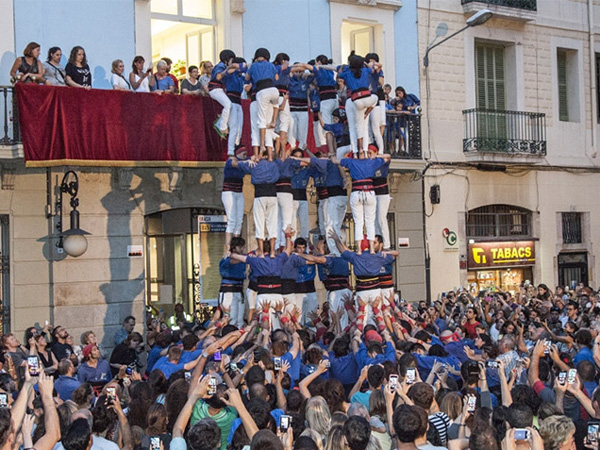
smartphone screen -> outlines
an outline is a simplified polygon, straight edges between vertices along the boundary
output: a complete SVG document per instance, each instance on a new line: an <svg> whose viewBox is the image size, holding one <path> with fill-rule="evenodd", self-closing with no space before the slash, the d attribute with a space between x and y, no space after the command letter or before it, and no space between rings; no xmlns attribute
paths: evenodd
<svg viewBox="0 0 600 450"><path fill-rule="evenodd" d="M569 384L573 384L575 382L577 374L577 370L575 369L570 369L568 372L567 379L567 381Z"/></svg>
<svg viewBox="0 0 600 450"><path fill-rule="evenodd" d="M209 395L215 395L217 390L217 381L215 377L211 377L209 381L208 394Z"/></svg>
<svg viewBox="0 0 600 450"><path fill-rule="evenodd" d="M8 395L5 393L0 393L0 408L4 408L8 407Z"/></svg>
<svg viewBox="0 0 600 450"><path fill-rule="evenodd" d="M475 396L469 396L467 400L468 404L468 411L472 413L473 412L475 411L476 407L476 402L477 400Z"/></svg>
<svg viewBox="0 0 600 450"><path fill-rule="evenodd" d="M393 393L397 387L398 383L398 375L394 374L391 374L389 377L390 389L391 389Z"/></svg>
<svg viewBox="0 0 600 450"><path fill-rule="evenodd" d="M587 439L588 443L592 444L597 442L598 440L598 433L600 429L600 423L595 422L597 423L589 423L588 426Z"/></svg>
<svg viewBox="0 0 600 450"><path fill-rule="evenodd" d="M191 373L188 371L186 371L184 377L185 375L185 379L187 382L191 382Z"/></svg>
<svg viewBox="0 0 600 450"><path fill-rule="evenodd" d="M106 394L108 399L112 401L116 399L116 388L114 387L107 387L106 390Z"/></svg>
<svg viewBox="0 0 600 450"><path fill-rule="evenodd" d="M214 361L220 361L222 360L221 353L221 348L214 353Z"/></svg>
<svg viewBox="0 0 600 450"><path fill-rule="evenodd" d="M414 368L408 368L406 372L406 383L409 384L413 384L416 378L416 369Z"/></svg>
<svg viewBox="0 0 600 450"><path fill-rule="evenodd" d="M489 368L492 368L497 369L499 366L497 361L495 360L489 360L486 362L486 366Z"/></svg>
<svg viewBox="0 0 600 450"><path fill-rule="evenodd" d="M560 385L564 385L567 378L567 372L560 372L558 376L558 382Z"/></svg>
<svg viewBox="0 0 600 450"><path fill-rule="evenodd" d="M152 436L150 439L150 450L160 450L160 446L161 440L160 442L160 437L156 436Z"/></svg>
<svg viewBox="0 0 600 450"><path fill-rule="evenodd" d="M278 371L282 369L282 362L280 357L274 357L274 370Z"/></svg>
<svg viewBox="0 0 600 450"><path fill-rule="evenodd" d="M34 377L39 375L40 371L39 364L39 360L37 356L29 356L28 355L27 360L28 369L30 376Z"/></svg>
<svg viewBox="0 0 600 450"><path fill-rule="evenodd" d="M515 428L515 440L528 440L530 436L530 434L529 430L521 428L517 428L516 430Z"/></svg>
<svg viewBox="0 0 600 450"><path fill-rule="evenodd" d="M282 415L280 421L280 430L283 432L287 431L290 426L291 422L291 416L287 415Z"/></svg>

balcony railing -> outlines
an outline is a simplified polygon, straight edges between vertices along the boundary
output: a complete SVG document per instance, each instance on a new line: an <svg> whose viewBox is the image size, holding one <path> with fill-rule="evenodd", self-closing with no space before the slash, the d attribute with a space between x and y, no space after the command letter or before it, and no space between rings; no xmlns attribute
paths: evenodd
<svg viewBox="0 0 600 450"><path fill-rule="evenodd" d="M385 145L385 152L390 154L395 159L422 159L421 136L421 114L401 114L393 112L388 112L386 118L386 126L384 139Z"/></svg>
<svg viewBox="0 0 600 450"><path fill-rule="evenodd" d="M3 104L0 108L0 122L3 128L0 133L0 145L14 145L21 142L21 138L17 113L16 100L13 86L0 86L0 100Z"/></svg>
<svg viewBox="0 0 600 450"><path fill-rule="evenodd" d="M482 3L490 5L512 8L521 9L531 11L537 11L537 0L461 0L461 4L464 5L472 3Z"/></svg>
<svg viewBox="0 0 600 450"><path fill-rule="evenodd" d="M547 148L545 114L528 112L496 110L476 108L463 111L465 130L465 137L463 141L463 149L465 153L496 153L526 155L546 155Z"/></svg>

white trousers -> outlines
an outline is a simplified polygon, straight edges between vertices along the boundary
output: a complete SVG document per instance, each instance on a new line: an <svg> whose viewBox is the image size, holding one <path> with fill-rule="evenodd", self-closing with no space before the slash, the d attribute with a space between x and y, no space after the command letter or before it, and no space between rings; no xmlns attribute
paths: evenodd
<svg viewBox="0 0 600 450"><path fill-rule="evenodd" d="M315 142L315 144L319 147L325 146L327 143L325 137L325 135L324 130L319 121L313 121L313 131Z"/></svg>
<svg viewBox="0 0 600 450"><path fill-rule="evenodd" d="M234 155L235 146L239 144L241 139L242 134L243 122L243 113L241 105L236 103L232 103L231 112L229 118L228 126L229 130L228 141L228 155Z"/></svg>
<svg viewBox="0 0 600 450"><path fill-rule="evenodd" d="M277 218L278 212L277 197L255 197L253 205L253 214L255 225L255 237L258 239L270 239L277 238ZM267 235L265 235L265 227L267 230Z"/></svg>
<svg viewBox="0 0 600 450"><path fill-rule="evenodd" d="M270 307L269 311L271 330L281 328L281 325L275 313L274 305L278 302L282 302L283 298L281 294L275 294L269 293L267 294L258 294L256 299L257 303L257 308L262 308L263 302L269 302L271 306Z"/></svg>
<svg viewBox="0 0 600 450"><path fill-rule="evenodd" d="M292 130L291 134L293 143L302 149L305 149L307 144L308 128L308 121L309 119L307 111L292 111L291 116L293 121L292 126Z"/></svg>
<svg viewBox="0 0 600 450"><path fill-rule="evenodd" d="M257 292L247 287L246 292L246 298L248 302L248 308L251 309L256 309L257 299ZM249 321L253 320L249 317Z"/></svg>
<svg viewBox="0 0 600 450"><path fill-rule="evenodd" d="M320 111L322 120L326 124L333 124L333 117L332 115L333 111L339 107L339 102L337 98L333 99L321 100L320 105Z"/></svg>
<svg viewBox="0 0 600 450"><path fill-rule="evenodd" d="M293 222L294 205L293 196L291 193L279 192L277 193L278 213L278 237L276 245L279 247L287 245L284 231L287 226L292 226Z"/></svg>
<svg viewBox="0 0 600 450"><path fill-rule="evenodd" d="M210 90L209 95L210 97L220 103L223 107L220 118L218 122L218 128L222 131L226 130L228 126L228 123L232 106L232 102L227 96L224 90L220 88Z"/></svg>
<svg viewBox="0 0 600 450"><path fill-rule="evenodd" d="M296 218L295 227L297 237L302 237L308 240L309 234L308 202L305 200L293 200L294 212L292 216Z"/></svg>
<svg viewBox="0 0 600 450"><path fill-rule="evenodd" d="M278 115L276 131L279 132L284 132L289 133L291 126L292 121L289 104L289 98L286 102L285 107L279 111ZM279 98L278 105L280 108L284 99L281 95Z"/></svg>
<svg viewBox="0 0 600 450"><path fill-rule="evenodd" d="M273 108L278 107L279 97L279 93L278 89L274 87L270 87L257 92L256 97L256 101L258 105L258 129L267 128L267 125L271 122L273 115Z"/></svg>
<svg viewBox="0 0 600 450"><path fill-rule="evenodd" d="M252 101L250 107L251 133L252 147L260 147L260 133L258 123L258 113L259 107L257 101ZM265 136L265 147L273 147L273 143L275 138L275 134L273 129L267 129Z"/></svg>
<svg viewBox="0 0 600 450"><path fill-rule="evenodd" d="M328 214L327 216L327 205L328 199L320 199L318 205L318 219L319 225L320 235L325 237L327 228L326 227Z"/></svg>
<svg viewBox="0 0 600 450"><path fill-rule="evenodd" d="M341 230L345 217L347 205L347 197L341 196L327 198L327 223L326 227L327 231L326 237L328 234L329 230L334 230L339 236L343 236ZM334 240L327 236L327 243L330 253L339 256L340 254ZM361 241L362 239L362 231L361 233Z"/></svg>
<svg viewBox="0 0 600 450"><path fill-rule="evenodd" d="M309 293L296 293L296 301L300 304L300 308L302 312L301 317L301 324L306 325L309 314L316 312L318 308L318 300L316 292Z"/></svg>
<svg viewBox="0 0 600 450"><path fill-rule="evenodd" d="M383 238L384 249L390 249L390 233L388 224L387 215L391 201L391 198L389 194L383 195L376 195L376 210L375 233L382 236Z"/></svg>
<svg viewBox="0 0 600 450"><path fill-rule="evenodd" d="M367 109L376 105L378 100L376 95L371 94L371 95L354 101L349 98L346 101L346 110L349 126L349 132L352 149L356 154L358 151L358 139L362 138L362 151L368 151L368 118L365 118L364 114Z"/></svg>
<svg viewBox="0 0 600 450"><path fill-rule="evenodd" d="M226 232L237 236L241 235L243 221L244 207L244 197L243 193L227 191L222 191L222 201L227 219L227 225Z"/></svg>
<svg viewBox="0 0 600 450"><path fill-rule="evenodd" d="M230 309L231 324L235 325L239 328L243 326L244 322L245 308L243 296L241 292L219 292L219 305L224 307Z"/></svg>
<svg viewBox="0 0 600 450"><path fill-rule="evenodd" d="M371 324L376 325L373 317L371 304L375 299L381 295L381 289L377 288L363 291L357 291L356 294L357 299L361 299L363 301L367 304L365 308L364 315L363 325Z"/></svg>
<svg viewBox="0 0 600 450"><path fill-rule="evenodd" d="M331 291L327 292L327 297L330 307L330 312L336 312L341 308L343 311L342 317L340 319L340 323L342 330L348 325L349 321L347 312L344 301L348 297L352 298L352 291L348 289L339 289L341 290Z"/></svg>
<svg viewBox="0 0 600 450"><path fill-rule="evenodd" d="M378 148L378 153L383 155L384 149L384 144L383 137L381 133L381 125L385 125L385 122L382 122L382 118L385 118L385 112L382 117L381 110L384 109L385 111L385 106L380 106L382 105L378 104L377 105L369 116L369 124L370 132L369 134L371 142L375 142Z"/></svg>
<svg viewBox="0 0 600 450"><path fill-rule="evenodd" d="M376 199L373 191L352 191L350 197L350 205L355 226L355 240L358 246L363 238L363 227L366 225L367 240L375 240Z"/></svg>

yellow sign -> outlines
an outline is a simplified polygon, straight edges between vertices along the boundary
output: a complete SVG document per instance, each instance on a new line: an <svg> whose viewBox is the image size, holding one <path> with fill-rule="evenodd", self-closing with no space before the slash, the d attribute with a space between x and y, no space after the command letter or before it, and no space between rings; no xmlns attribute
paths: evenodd
<svg viewBox="0 0 600 450"><path fill-rule="evenodd" d="M525 265L533 265L535 262L535 241L515 241L513 242L488 242L469 244L468 269L486 267Z"/></svg>

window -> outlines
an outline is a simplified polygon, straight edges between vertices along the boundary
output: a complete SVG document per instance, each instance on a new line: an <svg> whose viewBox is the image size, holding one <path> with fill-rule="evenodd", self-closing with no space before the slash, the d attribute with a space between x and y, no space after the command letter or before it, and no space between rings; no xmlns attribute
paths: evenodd
<svg viewBox="0 0 600 450"><path fill-rule="evenodd" d="M376 31L375 26L368 25L363 23L358 23L346 21L343 21L341 30L342 38L342 53L342 58L347 58L351 51L355 51L359 55L363 56L371 52L376 51L375 44L375 37Z"/></svg>
<svg viewBox="0 0 600 450"><path fill-rule="evenodd" d="M567 212L561 214L562 218L562 235L564 244L578 244L583 242L582 223L582 214L575 212Z"/></svg>
<svg viewBox="0 0 600 450"><path fill-rule="evenodd" d="M559 121L569 121L568 97L567 74L567 52L564 50L557 50L557 64L558 86L559 112Z"/></svg>
<svg viewBox="0 0 600 450"><path fill-rule="evenodd" d="M467 237L472 238L498 238L511 239L528 237L532 237L532 214L529 210L515 206L507 205L489 205L478 208L472 210L467 213Z"/></svg>
<svg viewBox="0 0 600 450"><path fill-rule="evenodd" d="M505 81L505 50L504 46L496 44L477 42L475 46L476 79L477 99L477 107L486 109L501 110L506 110Z"/></svg>
<svg viewBox="0 0 600 450"><path fill-rule="evenodd" d="M154 63L163 57L168 57L175 63L183 63L184 68L193 65L199 66L201 61L206 60L214 61L215 55L215 34L216 22L213 0L151 0L152 59Z"/></svg>

